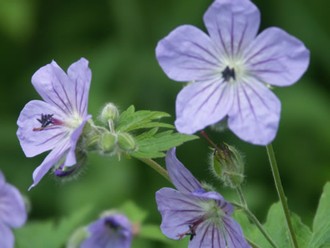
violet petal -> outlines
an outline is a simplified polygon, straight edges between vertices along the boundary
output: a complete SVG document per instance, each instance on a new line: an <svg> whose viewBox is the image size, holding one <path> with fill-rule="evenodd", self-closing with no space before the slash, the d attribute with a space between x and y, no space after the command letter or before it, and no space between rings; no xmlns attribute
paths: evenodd
<svg viewBox="0 0 330 248"><path fill-rule="evenodd" d="M167 76L176 81L180 81L203 80L213 78L216 70L218 69L220 61L216 51L214 48L214 44L206 34L197 28L189 25L185 25L179 27L174 30L166 37L159 42L156 49L156 55L160 65L167 75Z"/></svg>
<svg viewBox="0 0 330 248"><path fill-rule="evenodd" d="M26 104L21 112L17 122L18 127L17 134L22 148L24 152L27 157L32 157L46 151L53 149L60 141L64 139L67 134L66 130L61 126L55 126L46 130L38 131L33 131L34 128L39 128L41 124L37 120L41 118L41 114L53 114L54 118L62 120L65 118L61 112L57 108L50 104L46 102L38 100L32 100Z"/></svg>
<svg viewBox="0 0 330 248"><path fill-rule="evenodd" d="M280 117L281 104L277 97L264 85L253 78L249 78L243 83L237 84L237 93L233 109L229 112L228 124L229 128L239 137L244 140L253 144L266 145L272 141L276 135Z"/></svg>
<svg viewBox="0 0 330 248"><path fill-rule="evenodd" d="M257 37L250 45L245 54L249 65L249 71L259 79L272 85L281 86L287 86L296 82L303 74L306 70L309 64L309 52L301 41L278 28L273 27L265 30L257 36Z"/></svg>
<svg viewBox="0 0 330 248"><path fill-rule="evenodd" d="M233 85L221 82L219 78L217 81L200 82L196 82L184 87L178 95L176 101L176 118L175 125L178 131L184 133L191 134L206 127L206 126L214 124L222 120L228 113L232 106L235 93Z"/></svg>
<svg viewBox="0 0 330 248"><path fill-rule="evenodd" d="M176 150L177 149L173 148L167 152L166 159L166 167L172 182L178 190L185 193L192 192L202 189L201 185L198 181L184 165L177 159L176 154Z"/></svg>
<svg viewBox="0 0 330 248"><path fill-rule="evenodd" d="M206 12L204 16L204 22L212 40L216 42L222 54L233 56L237 56L256 36L260 23L260 12L252 2L248 0L215 0Z"/></svg>

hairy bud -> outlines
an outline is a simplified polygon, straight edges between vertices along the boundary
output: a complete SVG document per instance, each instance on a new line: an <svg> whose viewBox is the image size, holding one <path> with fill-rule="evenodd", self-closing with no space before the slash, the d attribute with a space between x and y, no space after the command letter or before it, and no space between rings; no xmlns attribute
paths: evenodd
<svg viewBox="0 0 330 248"><path fill-rule="evenodd" d="M244 164L242 156L237 149L230 145L223 143L218 149L214 149L212 156L211 165L211 169L214 175L223 182L225 186L235 188L241 184L244 180Z"/></svg>

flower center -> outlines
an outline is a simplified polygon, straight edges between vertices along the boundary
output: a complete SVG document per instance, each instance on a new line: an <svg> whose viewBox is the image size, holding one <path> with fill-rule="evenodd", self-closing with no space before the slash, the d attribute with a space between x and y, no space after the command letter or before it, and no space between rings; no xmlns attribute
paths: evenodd
<svg viewBox="0 0 330 248"><path fill-rule="evenodd" d="M41 124L41 126L37 128L33 128L33 131L40 131L51 128L52 126L61 125L63 124L63 122L53 117L55 115L53 114L41 114L41 118L36 120Z"/></svg>
<svg viewBox="0 0 330 248"><path fill-rule="evenodd" d="M80 115L76 112L65 121L65 126L69 127L69 128L73 129L77 128L81 124L83 120Z"/></svg>
<svg viewBox="0 0 330 248"><path fill-rule="evenodd" d="M225 81L229 82L230 80L231 79L236 80L236 76L234 68L229 68L229 66L225 66L227 67L222 71L222 76Z"/></svg>
<svg viewBox="0 0 330 248"><path fill-rule="evenodd" d="M247 69L244 60L238 57L236 58L224 58L222 62L221 75L224 81L227 82L235 82L239 81L247 75Z"/></svg>

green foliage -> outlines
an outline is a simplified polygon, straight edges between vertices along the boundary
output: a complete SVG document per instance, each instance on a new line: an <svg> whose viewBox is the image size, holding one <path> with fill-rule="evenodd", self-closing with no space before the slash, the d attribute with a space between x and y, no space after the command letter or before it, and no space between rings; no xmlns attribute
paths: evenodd
<svg viewBox="0 0 330 248"><path fill-rule="evenodd" d="M275 243L279 248L286 247L291 247L291 245L287 227L285 220L283 211L280 203L276 203L271 206L268 213L266 222L263 226L266 231ZM250 241L258 247L263 248L273 248L270 244L258 229L256 225L251 223L242 211L237 211L234 216L237 221L241 224L245 235L249 241ZM306 248L311 236L311 232L308 227L301 222L300 218L296 214L292 213L291 220L293 224L294 230L296 234L298 243L300 248Z"/></svg>
<svg viewBox="0 0 330 248"><path fill-rule="evenodd" d="M313 222L313 233L308 247L311 248L329 248L330 246L330 182L328 182L324 187L323 193L320 199L319 205Z"/></svg>
<svg viewBox="0 0 330 248"><path fill-rule="evenodd" d="M167 124L168 123L154 122L154 121L165 117L169 117L170 115L164 112L154 111L145 110L135 111L135 108L132 104L126 111L122 112L116 125L116 131L129 132L134 131L140 129L151 128L156 127L173 128L173 125Z"/></svg>
<svg viewBox="0 0 330 248"><path fill-rule="evenodd" d="M298 215L291 213L291 219L298 243L300 248L330 248L330 242L330 184L329 182L325 185L313 223L313 232L303 223ZM285 220L283 211L280 203L276 203L271 206L268 213L266 222L263 226L266 231L279 248L286 247L291 247L291 243L288 232L287 226ZM272 247L270 244L258 229L256 225L251 223L243 210L239 210L234 213L234 217L241 225L248 240L257 247L268 248Z"/></svg>
<svg viewBox="0 0 330 248"><path fill-rule="evenodd" d="M80 223L84 220L91 210L90 208L83 208L71 216L61 219L57 224L54 220L38 221L31 221L26 224L23 228L15 230L16 244L16 248L46 248L57 248L62 247L68 240L70 236Z"/></svg>
<svg viewBox="0 0 330 248"><path fill-rule="evenodd" d="M130 132L135 139L137 149L129 154L134 157L139 158L156 158L165 156L164 152L173 147L178 146L186 142L197 138L197 136L181 134L173 131L174 126L163 122L159 122L158 120L165 117L169 117L170 115L164 112L144 110L136 111L135 110L134 106L130 106L126 111L122 112L116 124L115 122L115 128L116 132ZM160 128L172 129L158 132Z"/></svg>

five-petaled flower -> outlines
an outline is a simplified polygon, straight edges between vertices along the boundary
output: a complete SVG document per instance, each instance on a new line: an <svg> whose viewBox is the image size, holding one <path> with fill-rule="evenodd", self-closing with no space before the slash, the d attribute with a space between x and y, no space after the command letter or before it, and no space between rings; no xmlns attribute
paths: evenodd
<svg viewBox="0 0 330 248"><path fill-rule="evenodd" d="M45 174L49 171L51 167L57 164L59 168L72 166L77 163L76 154L76 147L86 121L91 117L87 114L88 96L91 78L91 71L88 66L88 61L83 58L71 65L68 69L67 74L53 61L49 64L39 69L32 77L32 83L36 90L44 101L38 100L33 100L27 103L21 112L17 122L18 126L17 134L22 148L27 157L32 157L49 150L51 151L40 165L35 170L33 174L33 183L30 188L36 186Z"/></svg>
<svg viewBox="0 0 330 248"><path fill-rule="evenodd" d="M4 176L0 170L0 248L14 248L14 237L11 228L17 228L22 226L26 222L27 216L26 210L23 198L18 190L13 186L7 183L6 182Z"/></svg>
<svg viewBox="0 0 330 248"><path fill-rule="evenodd" d="M274 138L277 132L280 117L281 103L269 88L269 85L278 86L287 86L293 84L302 76L309 64L309 52L302 42L279 28L271 27L257 35L260 23L260 12L250 0L216 0L205 13L204 20L209 36L194 26L184 25L177 28L157 44L156 55L160 65L169 78L177 81L192 82L177 95L176 106L176 127L179 132L190 134L226 119L229 128L240 138L251 143L261 145L269 144Z"/></svg>
<svg viewBox="0 0 330 248"><path fill-rule="evenodd" d="M170 188L163 188L156 193L156 199L159 210L162 216L161 231L168 237L174 239L180 239L186 236L190 237L189 248L206 247L231 248L241 248L250 247L244 237L240 226L231 216L233 209L232 205L226 201L218 192L207 192L195 178L176 157L174 148L168 151L166 158L166 166L170 177L177 190Z"/></svg>
<svg viewBox="0 0 330 248"><path fill-rule="evenodd" d="M88 238L83 241L80 248L130 248L132 240L133 234L133 230L132 225L125 215L115 213L107 214L96 221L92 223L87 227L87 231L89 234Z"/></svg>

